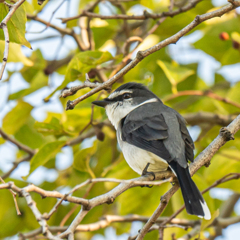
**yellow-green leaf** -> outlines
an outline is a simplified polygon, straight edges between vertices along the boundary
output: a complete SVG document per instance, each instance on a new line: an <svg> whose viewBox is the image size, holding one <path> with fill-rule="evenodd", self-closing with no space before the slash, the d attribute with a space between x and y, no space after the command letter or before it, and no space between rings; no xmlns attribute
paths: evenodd
<svg viewBox="0 0 240 240"><path fill-rule="evenodd" d="M240 43L240 34L237 32L233 32L231 35L232 39L237 42Z"/></svg>
<svg viewBox="0 0 240 240"><path fill-rule="evenodd" d="M183 81L188 77L194 74L194 70L189 69L184 67L180 67L177 63L173 62L172 63L159 60L158 59L157 63L162 69L166 76L170 82L172 86L172 90L174 94L175 93L177 92L177 84Z"/></svg>
<svg viewBox="0 0 240 240"><path fill-rule="evenodd" d="M34 63L25 56L24 55L21 50L21 46L19 44L13 43L10 42L9 47L9 53L7 61L10 62L20 62L24 64L26 66L32 66L33 64ZM3 56L5 46L5 42L1 40L0 41L0 55Z"/></svg>
<svg viewBox="0 0 240 240"><path fill-rule="evenodd" d="M21 5L12 16L8 22L7 23L7 27L8 29L10 42L13 42L24 45L29 48L31 48L31 44L26 40L25 35L26 30L25 29L25 25L27 21L26 13L24 5ZM9 12L9 8L6 5L2 4L1 3L0 14L0 22L3 20L8 13ZM0 31L0 39L2 40L6 39L4 37L3 31Z"/></svg>
<svg viewBox="0 0 240 240"><path fill-rule="evenodd" d="M93 176L92 170L91 170L89 165L90 159L95 152L96 152L97 148L97 141L95 141L92 147L86 148L78 151L74 156L74 160L73 167L79 171L84 172L88 172L93 178L92 174Z"/></svg>
<svg viewBox="0 0 240 240"><path fill-rule="evenodd" d="M9 96L9 100L13 100L21 98L34 92L43 87L48 85L48 76L47 76L41 71L39 71L34 77L32 80L30 85L29 88L21 90L17 92L12 94Z"/></svg>
<svg viewBox="0 0 240 240"><path fill-rule="evenodd" d="M22 126L14 135L14 136L16 139L17 140L25 145L29 146L30 148L34 149L38 148L47 142L49 142L48 141L42 134L37 132L34 128L34 123L35 121L31 116L27 123ZM34 138L34 142L33 140Z"/></svg>
<svg viewBox="0 0 240 240"><path fill-rule="evenodd" d="M49 123L45 122L36 122L34 126L37 131L45 135L55 135L57 136L65 134L63 127L60 123L60 122L57 118L53 117Z"/></svg>
<svg viewBox="0 0 240 240"><path fill-rule="evenodd" d="M29 175L40 166L44 165L45 164L51 159L55 157L56 155L66 143L65 141L53 141L55 142L50 142L41 147L39 150L30 161L30 170L28 175L22 178L25 180L26 180Z"/></svg>
<svg viewBox="0 0 240 240"><path fill-rule="evenodd" d="M93 68L100 64L108 61L113 59L112 55L108 52L94 51L84 51L86 52L81 52L76 55L70 62L68 65L65 78L61 85L54 90L46 99L45 97L45 101L48 101L53 94L57 91L63 89L68 83L73 81L77 79L82 80L86 79L85 78L85 74L87 73Z"/></svg>
<svg viewBox="0 0 240 240"><path fill-rule="evenodd" d="M33 107L29 104L25 102L21 101L19 101L17 105L8 113L6 115L3 120L3 127L4 131L9 134L13 134L19 129L23 126L29 117L31 110L32 112Z"/></svg>
<svg viewBox="0 0 240 240"><path fill-rule="evenodd" d="M240 102L240 93L239 95L240 91L240 82L239 82L235 84L229 91L227 95L227 99L228 98L234 101L239 102Z"/></svg>

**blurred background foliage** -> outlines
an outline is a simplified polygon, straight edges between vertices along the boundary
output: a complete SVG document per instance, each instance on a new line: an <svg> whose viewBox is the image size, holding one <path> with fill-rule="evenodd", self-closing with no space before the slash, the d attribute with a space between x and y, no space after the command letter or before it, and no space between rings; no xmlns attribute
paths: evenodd
<svg viewBox="0 0 240 240"><path fill-rule="evenodd" d="M59 99L60 91L65 88L81 84L85 79L85 74L88 73L91 81L103 82L108 79L127 54L134 58L137 51L146 49L171 36L189 24L197 15L202 14L224 5L228 1L216 1L204 0L188 11L165 19L153 33L147 34L157 22L153 19L124 21L120 19L81 18L62 24L60 18L75 15L94 2L87 0L63 1L63 5L59 8L60 1L45 1L40 7L35 0L25 2L13 16L8 24L10 36L10 51L7 68L3 79L0 83L0 111L1 129L12 138L34 150L34 155L28 158L27 153L0 137L0 174L6 182L14 181L17 186L22 187L32 182L46 190L55 190L65 193L78 184L90 178L107 177L122 179L129 179L139 176L128 167L117 144L115 131L108 121L103 109L91 108L91 102L97 98L106 97L110 92L103 91L88 98L76 106L74 110L65 111L67 100L72 100L87 93L90 89L82 89L72 96ZM240 113L240 20L239 11L235 10L222 16L202 23L176 44L163 49L149 56L113 85L113 90L125 82L133 81L145 84L168 105L183 114L204 112L229 117ZM92 209L82 223L90 223L98 221L105 214L115 214L120 215L135 214L151 216L158 205L160 197L172 186L167 183L159 187L147 188L132 188L120 195L112 205L102 205ZM201 169L192 177L201 191L225 175L232 172L240 172L240 134L236 133L235 141L227 142L213 158L209 167ZM15 236L20 232L24 233L39 227L38 223L23 198L17 198L22 216L17 216L12 197L8 190L1 190L0 203L0 238ZM169 10L170 0L140 0L117 3L113 1L101 1L92 12L104 15L123 14L140 14L145 9L151 13L159 13ZM189 125L189 129L195 141L197 155L212 142L217 135L221 126L214 122L207 122L200 119ZM221 191L206 193L204 197L212 213L216 212L233 192L240 193L238 180L220 185ZM69 225L76 215L81 206L62 224L63 217L75 208L74 204L65 202L51 218L48 222L50 226ZM75 196L92 198L110 190L117 184L107 183L98 183L94 185L89 185L74 193ZM172 198L162 216L169 216L184 204L179 190ZM42 199L38 194L32 194L41 213L50 211L56 202L53 198ZM130 232L132 223L113 223L113 227L118 235ZM76 234L77 239L96 239L97 234L104 235L105 229L96 231ZM179 228L164 230L164 239L170 239L173 232L178 238L187 232ZM72 29L85 45L86 49L79 49L72 35ZM137 46L138 42L134 40L125 50L126 42L132 36L142 37L142 43ZM57 10L50 24L69 31L69 35L58 29L52 30L52 26L47 24L54 10ZM8 12L8 7L0 2L0 22ZM4 46L4 33L0 30L0 55L3 56ZM214 233L214 227L202 229L201 237ZM177 217L188 219L197 219L184 211ZM145 239L157 239L157 231L148 234ZM210 91L222 99L207 96ZM35 16L46 21L43 25ZM233 216L240 212L236 206ZM230 104L223 99L230 99ZM121 239L127 239L124 234Z"/></svg>

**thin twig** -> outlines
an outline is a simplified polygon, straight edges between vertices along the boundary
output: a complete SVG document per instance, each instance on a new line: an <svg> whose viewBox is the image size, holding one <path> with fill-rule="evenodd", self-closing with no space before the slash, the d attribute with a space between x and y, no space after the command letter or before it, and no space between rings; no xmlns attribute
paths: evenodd
<svg viewBox="0 0 240 240"><path fill-rule="evenodd" d="M163 240L164 232L164 228L162 227L158 227L159 231L159 240Z"/></svg>
<svg viewBox="0 0 240 240"><path fill-rule="evenodd" d="M102 83L94 82L95 83L90 82L90 80L88 75L86 72L86 79L82 85L72 87L69 89L67 89L63 90L60 96L60 98L67 98L65 97L73 95L75 94L81 89L89 87L87 88L95 88L100 86L101 84ZM108 90L109 90L109 88L105 88Z"/></svg>
<svg viewBox="0 0 240 240"><path fill-rule="evenodd" d="M0 134L2 137L2 138L11 142L15 145L20 149L26 152L30 155L31 155L31 156L35 154L35 151L27 146L19 142L11 137L7 134L0 128Z"/></svg>
<svg viewBox="0 0 240 240"><path fill-rule="evenodd" d="M3 179L4 179L10 176L11 173L17 168L19 164L23 162L30 161L30 160L32 157L32 155L29 155L25 157L18 161L14 162L13 161L13 165L12 168L5 173L1 176L2 178Z"/></svg>
<svg viewBox="0 0 240 240"><path fill-rule="evenodd" d="M24 191L24 188L21 192L22 196L25 197L26 200L29 207L32 211L35 216L36 220L38 221L41 227L41 233L44 235L49 239L59 239L58 237L54 237L51 233L48 228L49 228L46 221L42 215L39 211L37 207L35 202L34 202L32 198L28 192Z"/></svg>
<svg viewBox="0 0 240 240"><path fill-rule="evenodd" d="M0 72L0 80L2 79L3 75L7 62L9 51L9 42L10 44L9 38L9 34L8 29L6 24L2 22L0 25L0 28L2 28L4 33L5 41L5 46L3 59L2 66Z"/></svg>
<svg viewBox="0 0 240 240"><path fill-rule="evenodd" d="M85 16L93 18L108 19L114 19L133 20L145 20L149 18L153 19L157 19L165 17L173 17L178 14L190 10L190 9L195 7L197 3L198 3L203 0L194 0L196 1L191 1L186 5L185 6L174 11L165 12L159 13L150 13L145 10L144 11L142 15L125 15L127 14L110 15L108 16L94 13L84 10L83 9L82 13L76 16L67 18L61 18L63 24L71 20L77 19Z"/></svg>
<svg viewBox="0 0 240 240"><path fill-rule="evenodd" d="M163 99L162 98L163 102L166 102L172 100L181 96L206 96L213 99L218 100L223 102L234 106L238 108L240 108L240 104L229 99L218 95L209 90L205 91L197 90L185 90L187 91L182 91L167 97Z"/></svg>
<svg viewBox="0 0 240 240"><path fill-rule="evenodd" d="M61 222L59 226L61 227L65 225L66 222L69 218L79 206L77 205L75 205L64 217Z"/></svg>
<svg viewBox="0 0 240 240"><path fill-rule="evenodd" d="M232 122L237 116L238 115L224 115L208 112L201 112L193 113L184 114L183 116L189 125L192 125L207 124L205 123L210 124L216 125L217 124L221 126L226 126Z"/></svg>
<svg viewBox="0 0 240 240"><path fill-rule="evenodd" d="M11 189L8 190L12 193L14 201L15 206L17 213L17 215L21 215L21 212L20 212L16 198L16 193ZM5 182L0 176L0 180L2 183L6 183Z"/></svg>
<svg viewBox="0 0 240 240"><path fill-rule="evenodd" d="M41 23L56 30L63 35L68 35L72 37L73 37L77 44L80 50L83 51L87 50L79 36L77 35L73 29L67 28L62 28L57 26L42 19L35 15L27 14L27 18Z"/></svg>
<svg viewBox="0 0 240 240"><path fill-rule="evenodd" d="M106 227L115 222L132 222L136 221L147 222L149 218L147 217L137 215L133 214L135 215L120 216L116 215L106 215L102 217L99 221L92 223L88 224L84 224L78 225L75 231L76 232L81 231L79 232L91 231L95 231ZM188 220L182 219L173 219L171 223L167 226L164 227L179 227L185 229L187 228L185 227L194 227L199 221ZM41 228L34 230L23 235L26 239L27 238L33 237L41 233ZM51 226L53 227L49 227L49 230L53 232L62 232L66 230L68 226L62 227L64 226ZM166 218L167 217L163 217L158 219L156 223L162 223Z"/></svg>
<svg viewBox="0 0 240 240"><path fill-rule="evenodd" d="M29 31L26 33L36 34L43 33L46 29L47 31L48 26L49 27L52 20L55 14L60 8L64 3L66 0L63 0L52 13L50 18L44 29L40 30L42 31L33 32L29 32Z"/></svg>

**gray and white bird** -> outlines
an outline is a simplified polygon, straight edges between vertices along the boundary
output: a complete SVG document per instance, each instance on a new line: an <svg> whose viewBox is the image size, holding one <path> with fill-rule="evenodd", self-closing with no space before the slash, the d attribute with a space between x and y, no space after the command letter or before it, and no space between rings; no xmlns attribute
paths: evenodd
<svg viewBox="0 0 240 240"><path fill-rule="evenodd" d="M136 172L141 175L149 173L154 173L167 170L168 166L177 177L180 185L187 212L191 214L210 219L211 215L206 203L197 187L193 181L189 172L188 161L194 162L194 144L192 139L188 132L184 118L175 110L163 104L161 100L156 95L141 84L131 82L123 85L116 89L109 97L99 101L94 101L93 104L105 108L109 119L116 129L118 142L125 158L130 167Z"/></svg>

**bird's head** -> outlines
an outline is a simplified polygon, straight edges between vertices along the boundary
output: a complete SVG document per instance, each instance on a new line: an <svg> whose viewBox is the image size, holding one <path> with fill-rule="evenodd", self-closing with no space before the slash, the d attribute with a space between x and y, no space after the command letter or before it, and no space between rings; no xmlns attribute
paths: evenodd
<svg viewBox="0 0 240 240"><path fill-rule="evenodd" d="M115 127L117 129L120 120L127 116L131 111L140 106L146 103L160 101L155 94L154 94L144 86L144 85L132 82L131 82L124 84L118 88L112 93L109 96L109 97L99 101L95 101L91 103L101 107L105 107L107 115L109 119Z"/></svg>

